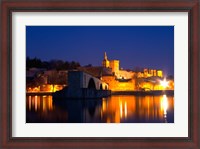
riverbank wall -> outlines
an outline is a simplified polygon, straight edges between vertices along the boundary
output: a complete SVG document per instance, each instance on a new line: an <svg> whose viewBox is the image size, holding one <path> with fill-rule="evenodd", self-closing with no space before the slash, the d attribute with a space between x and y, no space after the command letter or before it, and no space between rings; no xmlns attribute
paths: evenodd
<svg viewBox="0 0 200 149"><path fill-rule="evenodd" d="M174 90L153 90L151 91L113 91L112 90L111 95L136 95L140 96L151 95L166 95L171 96L169 95L173 96L174 94Z"/></svg>
<svg viewBox="0 0 200 149"><path fill-rule="evenodd" d="M26 95L28 96L41 95L39 96L46 95L53 95L53 97L58 98L100 98L107 97L113 95L133 95L138 96L155 95L163 95L174 96L174 90L163 90L145 91L118 91L102 90L86 89L82 89L75 91L74 91L70 93L66 88L60 91L54 92L56 93L50 92L27 92Z"/></svg>
<svg viewBox="0 0 200 149"><path fill-rule="evenodd" d="M109 90L104 90L88 89L84 88L78 89L64 88L63 90L55 92L54 94L53 92L53 98L58 98L62 99L69 98L71 99L76 98L85 98L89 99L102 98L107 97L111 95L111 91Z"/></svg>

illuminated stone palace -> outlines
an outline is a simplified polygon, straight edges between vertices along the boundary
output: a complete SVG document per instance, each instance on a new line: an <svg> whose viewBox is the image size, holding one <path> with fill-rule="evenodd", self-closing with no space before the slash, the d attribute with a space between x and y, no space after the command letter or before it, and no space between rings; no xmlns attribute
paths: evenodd
<svg viewBox="0 0 200 149"><path fill-rule="evenodd" d="M169 80L168 82L163 85L163 83L161 82L165 81L166 82L166 80L163 80L163 72L162 70L150 69L145 68L143 71L144 72L137 72L125 70L120 69L120 61L118 60L109 60L107 56L106 51L104 54L104 58L102 62L102 64L103 68L110 69L112 73L112 75L102 75L101 79L109 85L109 89L110 89L113 91L127 91L146 90L161 90L168 89L173 90L174 86L173 80Z"/></svg>

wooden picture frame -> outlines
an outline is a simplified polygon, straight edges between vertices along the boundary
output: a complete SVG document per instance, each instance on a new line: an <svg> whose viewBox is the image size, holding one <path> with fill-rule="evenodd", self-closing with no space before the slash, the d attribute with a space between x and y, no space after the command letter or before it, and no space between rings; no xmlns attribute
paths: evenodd
<svg viewBox="0 0 200 149"><path fill-rule="evenodd" d="M145 0L141 1L126 0L110 1L91 0L59 1L41 0L43 1L31 0L26 1L20 0L13 1L11 0L6 0L1 2L1 74L0 111L0 148L78 148L150 148L163 148L200 149L200 119L199 82L199 46L200 40L199 35L199 14L200 2L197 0L175 0L173 1L169 0L161 1L163 0L149 1ZM188 107L189 111L188 124L188 137L181 138L177 137L163 138L148 138L142 137L138 138L124 137L118 137L114 138L106 137L74 138L68 138L28 137L12 137L12 95L12 72L12 12L57 12L62 12L104 12L188 12L189 16L188 24L189 22L189 42L188 52L189 72L188 77L189 91L188 89L189 96L188 98L189 102Z"/></svg>

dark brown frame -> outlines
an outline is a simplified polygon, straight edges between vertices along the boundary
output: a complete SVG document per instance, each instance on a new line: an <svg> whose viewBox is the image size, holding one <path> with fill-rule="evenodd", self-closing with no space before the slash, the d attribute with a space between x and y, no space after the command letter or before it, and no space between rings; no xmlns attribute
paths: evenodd
<svg viewBox="0 0 200 149"><path fill-rule="evenodd" d="M1 49L0 68L1 66L0 81L1 86L0 93L0 148L8 149L15 148L89 148L147 148L151 149L160 148L170 148L193 149L200 149L200 111L199 90L200 86L199 85L199 46L200 40L199 36L200 30L199 22L200 12L199 10L200 6L200 0L134 0L115 0L117 1L109 0L70 0L66 1L42 0L4 0L0 2L1 6ZM170 137L172 138L133 138L129 137L123 138L119 137L115 138L100 138L96 137L92 138L27 138L23 137L17 138L12 137L12 106L12 51L12 24L11 19L13 11L24 12L41 12L48 11L52 12L57 11L63 12L72 11L86 12L99 11L103 12L110 11L118 12L123 11L142 11L149 12L153 11L158 12L189 12L189 48L189 56L188 54L189 68L188 77L189 83L189 95L188 99L189 103L189 120L188 122L189 126L188 130L189 132L189 136L184 138Z"/></svg>

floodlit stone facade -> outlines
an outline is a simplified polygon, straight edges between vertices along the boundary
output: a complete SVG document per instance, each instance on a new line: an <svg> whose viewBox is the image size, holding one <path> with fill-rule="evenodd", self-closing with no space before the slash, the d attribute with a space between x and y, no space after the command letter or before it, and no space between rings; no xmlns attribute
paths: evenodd
<svg viewBox="0 0 200 149"><path fill-rule="evenodd" d="M102 79L102 81L106 82L108 85L110 90L115 91L131 91L135 90L135 81L134 79L124 80L119 80L114 77L116 76L103 76Z"/></svg>
<svg viewBox="0 0 200 149"><path fill-rule="evenodd" d="M144 72L137 72L124 70L120 69L120 61L118 60L109 60L106 53L104 53L104 58L102 62L103 69L104 68L111 69L112 73L112 75L105 75L101 76L102 81L106 82L108 85L110 90L115 91L127 91L146 90L144 91L151 90L165 90L163 89L173 90L174 88L174 81L172 80L168 80L167 85L168 86L163 87L161 83L161 82L163 79L163 72L162 70L150 69L145 68L143 71Z"/></svg>

